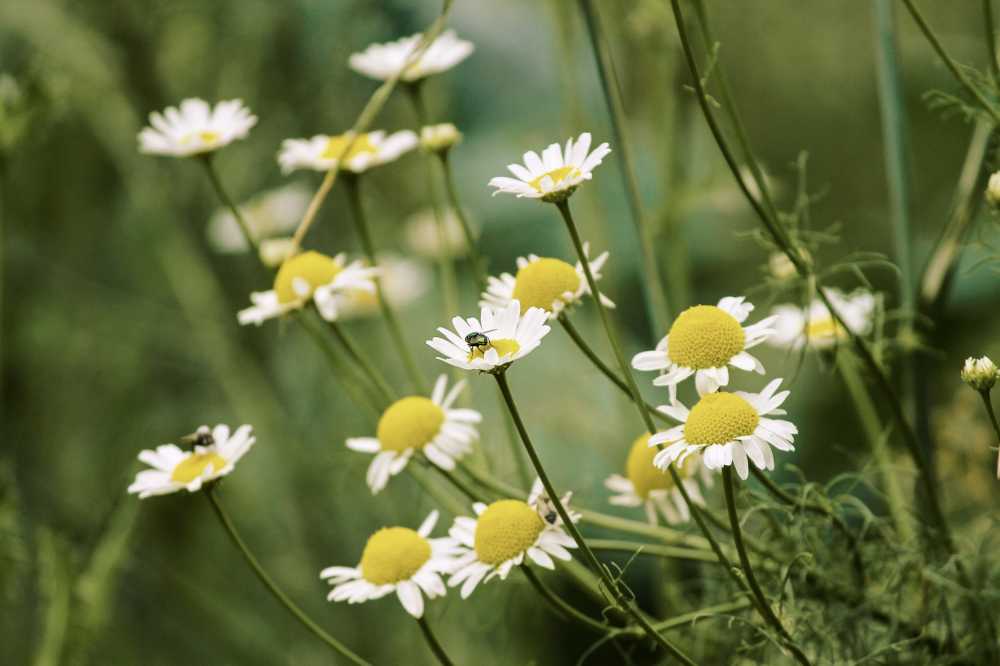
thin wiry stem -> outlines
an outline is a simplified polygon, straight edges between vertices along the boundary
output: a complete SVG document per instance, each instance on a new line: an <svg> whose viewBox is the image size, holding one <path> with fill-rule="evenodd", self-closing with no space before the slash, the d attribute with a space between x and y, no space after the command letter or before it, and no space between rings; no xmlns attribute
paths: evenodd
<svg viewBox="0 0 1000 666"><path fill-rule="evenodd" d="M454 181L454 177L450 159L449 151L444 150L436 153L441 165L449 205L460 224L466 243L469 259L480 290L484 290L487 285L487 267L484 259L479 252L477 237L460 202Z"/></svg>
<svg viewBox="0 0 1000 666"><path fill-rule="evenodd" d="M599 633L607 633L615 629L591 618L568 603L553 592L537 575L529 566L522 564L519 568L539 594L563 615L575 621L589 630Z"/></svg>
<svg viewBox="0 0 1000 666"><path fill-rule="evenodd" d="M240 536L233 523L215 495L215 488L207 487L204 492L226 532L233 543L241 553L257 577L269 592L302 624L310 631L339 654L353 663L362 666L371 666L369 662L357 655L324 630L303 611L283 592L266 572Z"/></svg>
<svg viewBox="0 0 1000 666"><path fill-rule="evenodd" d="M425 617L415 618L426 642L441 666L453 666L453 662L448 656L443 647L432 631Z"/></svg>
<svg viewBox="0 0 1000 666"><path fill-rule="evenodd" d="M994 431L998 445L1000 445L1000 424L998 421L991 402L989 390L977 391L980 395ZM997 478L1000 479L1000 453L998 453L997 474Z"/></svg>
<svg viewBox="0 0 1000 666"><path fill-rule="evenodd" d="M382 407L386 406L394 400L395 393L381 374L375 367L372 362L338 322L328 322L331 329L350 357L357 363L361 370L378 390L383 402Z"/></svg>
<svg viewBox="0 0 1000 666"><path fill-rule="evenodd" d="M988 54L988 58L991 74L993 79L994 85L1000 86L1000 55L997 51L997 46L995 28L995 21L993 7L993 0L982 0L983 13L984 35Z"/></svg>
<svg viewBox="0 0 1000 666"><path fill-rule="evenodd" d="M329 364L335 375L342 379L342 383L349 396L356 405L362 405L369 408L377 415L384 409L385 404L376 393L376 388L363 378L356 375L352 368L348 367L338 354L320 326L305 313L300 313L297 319L307 333L314 342Z"/></svg>
<svg viewBox="0 0 1000 666"><path fill-rule="evenodd" d="M199 156L198 160L204 167L215 192L225 207L229 209L238 225L246 242L255 253L259 245L254 237L247 222L237 206L224 187L214 165L212 153L208 153Z"/></svg>

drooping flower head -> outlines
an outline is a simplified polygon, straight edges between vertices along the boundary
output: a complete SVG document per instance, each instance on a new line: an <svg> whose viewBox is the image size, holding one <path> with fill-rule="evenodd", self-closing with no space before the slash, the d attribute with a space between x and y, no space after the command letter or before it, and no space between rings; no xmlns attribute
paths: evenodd
<svg viewBox="0 0 1000 666"><path fill-rule="evenodd" d="M212 152L221 148L238 139L245 138L258 119L238 99L220 102L213 108L206 101L195 98L182 100L180 107L169 107L162 112L152 112L149 118L151 127L142 128L138 136L141 152L178 157L184 157Z"/></svg>
<svg viewBox="0 0 1000 666"><path fill-rule="evenodd" d="M336 167L355 173L361 173L371 168L391 162L418 146L417 134L409 130L402 130L388 135L383 131L376 131L360 134L351 142L351 133L332 136L320 134L308 139L284 139L278 158L282 171L287 174L300 169L306 169L325 172Z"/></svg>
<svg viewBox="0 0 1000 666"><path fill-rule="evenodd" d="M789 304L775 306L772 314L777 318L774 324L774 333L769 339L769 344L783 348L800 349L806 344L815 349L830 349L850 338L848 330L859 335L867 335L871 330L878 299L870 292L860 289L848 295L834 288L824 288L824 292L847 325L847 330L836 321L824 303L818 299L814 299L807 308Z"/></svg>
<svg viewBox="0 0 1000 666"><path fill-rule="evenodd" d="M421 452L433 463L442 469L451 470L455 468L455 461L471 451L472 445L479 435L476 426L483 418L477 410L452 407L465 384L462 380L447 391L447 376L443 374L438 377L430 398L419 396L407 396L391 404L381 415L376 430L376 437L352 438L345 443L349 449L375 455L368 470L367 482L373 494L383 489L390 478L403 470L414 453Z"/></svg>
<svg viewBox="0 0 1000 666"><path fill-rule="evenodd" d="M654 464L661 469L675 463L683 466L690 455L699 455L706 468L714 470L733 464L741 480L748 477L748 458L761 470L774 469L773 447L781 451L794 451L793 440L798 431L797 427L789 421L768 417L786 414L780 407L788 397L789 391L776 392L782 381L780 378L772 381L759 393L721 391L702 395L698 403L690 409L675 400L670 404L658 408L682 424L650 437L649 446L662 445L666 447L655 455Z"/></svg>
<svg viewBox="0 0 1000 666"><path fill-rule="evenodd" d="M477 518L457 517L448 533L457 545L453 573L448 581L449 587L462 586L460 593L463 599L468 597L480 582L487 582L495 577L505 580L512 568L525 562L525 556L537 565L554 570L553 557L563 560L572 559L566 548L576 548L576 542L567 534L559 517L553 510L540 482L536 480L528 500L502 499L489 504L477 503L473 506ZM568 506L572 493L567 493L561 500L564 507ZM571 520L577 521L580 515L568 510Z"/></svg>
<svg viewBox="0 0 1000 666"><path fill-rule="evenodd" d="M403 527L386 527L372 534L365 545L359 564L355 567L331 566L321 571L320 576L334 586L326 598L335 602L345 601L352 604L378 599L394 591L405 611L415 618L421 618L424 611L424 594L430 599L444 596L447 590L440 575L452 570L456 549L451 538L428 538L438 520L438 512L433 510L416 531Z"/></svg>
<svg viewBox="0 0 1000 666"><path fill-rule="evenodd" d="M517 260L518 270L516 276L504 272L499 278L489 276L487 289L481 296L480 307L506 308L513 300L519 301L522 308L538 307L548 311L550 318L554 319L566 308L579 303L585 294L590 293L582 263L577 261L576 267L557 258L541 257L532 254L525 258L520 256ZM600 280L600 272L608 257L608 252L604 252L593 260L589 260L590 268L595 280ZM601 298L604 306L614 308L614 303L601 293ZM589 257L589 243L584 243L584 255Z"/></svg>
<svg viewBox="0 0 1000 666"><path fill-rule="evenodd" d="M649 445L650 434L645 433L634 440L626 461L626 475L613 474L605 480L605 487L617 494L610 497L609 502L614 505L630 507L644 506L649 524L657 524L657 513L662 514L668 523L686 522L690 517L689 508L681 492L674 483L673 476L653 464L658 449ZM707 469L696 456L689 456L682 465L674 466L692 501L704 506L704 500L697 480L711 486L711 477Z"/></svg>
<svg viewBox="0 0 1000 666"><path fill-rule="evenodd" d="M329 322L337 319L340 306L349 293L359 290L375 293L374 277L378 270L366 267L358 260L347 265L345 254L340 254L332 258L315 251L308 251L296 255L286 260L276 274L272 290L251 293L252 307L242 310L238 314L239 323L243 325L252 324L259 325L265 320L277 317L313 302L321 316Z"/></svg>
<svg viewBox="0 0 1000 666"><path fill-rule="evenodd" d="M162 445L153 450L142 450L137 459L152 467L139 472L134 481L127 489L128 493L137 493L140 499L176 492L183 489L193 492L200 490L204 484L227 475L233 470L235 465L256 441L250 425L242 425L233 434L227 425L220 424L211 429L206 426L200 426L191 438L194 443L193 450L184 450L172 443Z"/></svg>
<svg viewBox="0 0 1000 666"><path fill-rule="evenodd" d="M422 36L418 33L392 42L371 44L362 52L350 54L349 61L350 68L361 74L377 80L388 80L402 69L410 56L418 46ZM401 80L408 82L414 82L427 76L440 73L450 69L468 57L474 51L474 44L458 38L454 30L447 30L440 34L415 61L402 73Z"/></svg>
<svg viewBox="0 0 1000 666"><path fill-rule="evenodd" d="M540 345L541 340L551 329L545 322L549 314L544 310L536 307L529 308L522 316L520 302L514 299L504 309L482 308L480 319L455 317L452 322L455 331L442 327L437 328L445 337L436 337L427 341L428 345L442 355L438 359L459 368L491 373L501 371L514 362L524 357Z"/></svg>
<svg viewBox="0 0 1000 666"><path fill-rule="evenodd" d="M594 151L589 151L592 138L590 133L582 133L575 142L572 138L568 139L564 149L557 143L550 144L542 153L541 158L532 150L523 155L524 164L510 164L507 169L517 178L495 177L489 181L489 186L496 188L493 194L504 192L514 194L518 197L539 198L547 202L558 202L566 199L582 182L592 179L592 172L612 150L607 143L602 143Z"/></svg>
<svg viewBox="0 0 1000 666"><path fill-rule="evenodd" d="M749 326L741 326L755 307L740 297L725 297L715 306L699 305L688 308L676 318L667 335L657 345L655 350L638 353L632 360L632 367L644 371L665 371L653 381L656 386L668 386L672 400L676 395L676 387L683 380L694 374L698 393L705 394L729 384L729 366L761 374L765 371L759 360L746 351L762 343L773 331L772 326L775 320L773 316Z"/></svg>

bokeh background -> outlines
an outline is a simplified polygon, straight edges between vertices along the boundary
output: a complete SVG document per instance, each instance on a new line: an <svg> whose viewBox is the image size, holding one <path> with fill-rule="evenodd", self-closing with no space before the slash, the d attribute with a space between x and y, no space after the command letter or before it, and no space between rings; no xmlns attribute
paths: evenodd
<svg viewBox="0 0 1000 666"><path fill-rule="evenodd" d="M139 501L125 495L139 450L172 440L203 423L254 423L259 443L223 488L226 503L251 546L293 597L334 634L377 663L432 663L415 626L392 599L353 607L326 603L321 567L356 563L369 533L386 524L417 525L434 503L405 475L374 499L363 484L368 457L345 450L344 437L372 433L371 417L355 408L314 347L294 325L239 328L234 315L266 281L250 256L214 252L205 225L218 206L202 171L192 162L138 155L135 137L149 112L189 97L241 98L261 119L248 138L218 155L223 179L238 201L292 181L314 189L318 174L281 175L274 157L282 139L347 129L376 85L345 66L350 52L418 31L435 17L437 2L112 0L8 0L0 5L0 207L3 225L3 408L0 468L0 662L10 664L321 664L332 658L255 581L198 494ZM839 242L823 246L821 264L859 250L892 253L869 1L746 2L708 1L721 45L720 54L753 143L786 207L796 192L795 160L806 150L814 229L838 228ZM573 2L457 2L449 24L477 46L468 61L426 85L434 119L453 122L466 134L453 156L462 200L479 226L491 272L512 271L516 257L530 252L569 259L573 253L553 207L491 194L485 183L524 152L587 130L610 141L610 128L582 18ZM765 284L768 251L748 235L757 222L727 175L689 91L667 2L598 2L622 80L645 210L660 227L657 246L674 308L749 293L764 312L776 296ZM999 225L982 209L922 362L949 509L970 521L985 520L997 498L986 419L957 376L962 358L999 353L1000 292L991 262ZM511 374L512 385L558 487L572 488L581 504L610 511L602 479L622 468L627 447L641 429L627 403L555 329L540 351ZM520 579L481 587L467 603L453 595L430 606L430 619L460 664L573 664L590 640L553 617ZM921 268L946 219L972 126L928 107L924 92L956 88L907 15L899 13L900 55L905 85L916 266ZM819 483L866 464L866 446L836 376L817 358L797 359L769 350L762 357L769 370L795 379L789 412L802 430L795 456L782 458ZM610 158L573 200L579 221L597 250L611 250L605 281L629 355L654 344L643 306L636 243L617 162ZM365 176L366 198L383 246L415 258L405 240L404 221L430 204L420 155L414 154ZM958 60L984 66L979 3L922 3ZM423 343L443 319L440 289L433 287L401 311L407 334L428 378L443 369ZM357 248L339 187L321 211L309 245L330 253ZM470 377L475 405L485 413L483 444L498 468L510 474L496 398L489 378ZM348 324L399 386L405 380L378 319L358 319ZM405 97L395 96L376 124L391 131L416 125ZM650 564L631 569L633 587L651 599L660 580ZM574 314L579 327L609 357L592 307ZM893 271L876 269L868 277L897 306ZM473 312L477 296L466 265L460 264L463 310ZM708 639L690 647L694 655L712 655ZM758 379L740 377L740 388L758 388ZM616 663L610 651L591 663Z"/></svg>

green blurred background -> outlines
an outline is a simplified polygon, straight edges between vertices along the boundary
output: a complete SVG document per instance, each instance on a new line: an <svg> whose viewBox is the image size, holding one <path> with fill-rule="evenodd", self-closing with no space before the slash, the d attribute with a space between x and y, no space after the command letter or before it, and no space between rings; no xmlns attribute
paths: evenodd
<svg viewBox="0 0 1000 666"><path fill-rule="evenodd" d="M372 419L352 405L314 347L294 325L239 328L234 313L268 283L250 256L213 253L204 229L217 204L202 171L192 162L138 155L135 137L147 114L188 97L241 98L261 120L248 137L217 156L223 179L238 201L292 180L314 189L318 174L280 175L275 158L281 139L344 131L376 86L345 67L350 52L420 30L438 10L437 2L102 0L8 0L0 5L0 210L3 222L3 408L0 468L0 662L11 664L320 664L332 657L257 585L198 494L143 500L125 496L139 450L170 441L204 423L253 423L259 442L222 489L233 517L267 568L322 625L376 663L432 663L416 628L393 599L351 607L326 603L321 567L356 563L369 533L386 524L417 525L434 503L404 474L373 500L363 482L369 458L344 449L344 437L373 433ZM795 193L794 160L807 150L815 229L841 223L841 240L819 254L824 263L858 250L892 252L869 1L728 1L707 3L722 45L720 55L754 143L787 207ZM427 85L432 114L466 133L453 155L461 197L481 227L491 272L512 271L516 257L530 252L570 259L572 251L553 207L491 195L486 182L525 152L589 129L598 141L612 139L586 32L574 2L457 2L449 24L477 46L472 58ZM674 307L718 300L722 295L751 293L762 314L775 296L764 284L768 252L746 234L757 223L725 170L689 92L667 2L598 2L622 80L646 211L665 228L657 242ZM983 211L923 362L942 471L952 511L973 520L993 520L981 507L996 504L986 423L957 377L962 358L999 351L1000 297L989 259L999 226ZM619 469L640 425L624 400L555 329L539 352L512 373L513 388L558 487L572 488L581 504L610 511L602 480ZM554 618L519 578L482 587L465 603L455 594L429 605L429 617L460 664L572 664L590 641ZM953 83L907 15L899 14L900 54L906 92L916 266L921 267L946 218L972 125L929 109L921 95L930 88L954 91ZM864 466L866 448L838 381L816 358L799 361L769 349L761 355L770 372L795 378L789 412L802 429L792 461L814 482ZM572 201L587 238L612 253L605 278L630 355L655 343L643 311L636 243L614 154ZM429 204L421 157L415 154L365 176L366 198L384 246L406 253L401 221ZM957 59L981 67L985 61L977 1L922 3ZM444 370L423 343L443 319L438 289L434 289L401 314L426 376ZM339 187L324 205L309 245L330 253L357 248ZM476 406L486 414L482 443L501 470L512 471L489 378L470 377ZM350 322L398 386L405 381L377 319ZM375 126L393 130L415 125L404 97L395 96ZM593 309L585 306L574 317L590 339L607 355ZM641 564L632 573L639 596L652 595L653 567ZM869 275L895 308L895 275L880 269ZM474 283L462 265L463 310L475 310ZM694 655L712 655L712 644L681 636ZM739 388L760 388L760 379L739 377ZM592 663L615 663L615 652L600 652ZM664 401L643 377L649 399Z"/></svg>

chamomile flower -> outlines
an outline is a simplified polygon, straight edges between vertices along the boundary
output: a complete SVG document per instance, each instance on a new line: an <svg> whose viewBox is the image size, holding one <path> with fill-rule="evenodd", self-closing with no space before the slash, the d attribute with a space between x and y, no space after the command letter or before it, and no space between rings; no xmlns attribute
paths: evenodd
<svg viewBox="0 0 1000 666"><path fill-rule="evenodd" d="M451 470L455 468L455 461L470 452L479 435L476 426L483 418L477 410L452 407L465 385L464 381L457 382L448 392L446 375L442 374L437 379L430 398L419 396L408 396L394 402L382 414L376 427L376 437L350 438L345 444L352 450L375 455L367 472L367 483L374 495L385 487L389 479L403 470L414 453L420 451L433 463L442 469Z"/></svg>
<svg viewBox="0 0 1000 666"><path fill-rule="evenodd" d="M374 293L375 289L373 278L377 273L377 269L365 267L360 260L347 264L345 254L340 254L333 258L314 251L307 251L287 259L277 272L272 289L268 291L251 293L252 307L242 310L237 314L240 325L254 324L259 325L265 320L277 317L313 302L321 316L329 322L338 319L339 308L350 292L361 290Z"/></svg>
<svg viewBox="0 0 1000 666"><path fill-rule="evenodd" d="M814 299L807 308L789 304L776 306L772 313L777 319L774 326L775 331L768 341L771 345L784 348L800 349L806 344L815 349L829 349L849 338L848 329L859 335L865 335L871 330L878 299L873 293L863 290L859 290L847 295L836 289L830 288L823 291L844 320L848 330L836 322L826 305L820 299Z"/></svg>
<svg viewBox="0 0 1000 666"><path fill-rule="evenodd" d="M502 370L514 362L524 357L540 345L541 339L552 330L545 322L548 315L544 309L531 307L522 315L519 301L513 300L501 310L483 306L480 319L455 317L452 321L455 331L442 327L437 328L445 337L436 337L427 341L428 345L442 355L438 359L459 368L491 373Z"/></svg>
<svg viewBox="0 0 1000 666"><path fill-rule="evenodd" d="M449 531L449 535L457 545L453 571L448 581L449 588L461 585L460 596L467 599L480 582L487 582L496 576L504 581L513 568L525 562L525 556L543 568L554 569L553 557L566 561L572 558L567 548L576 548L576 543L564 529L560 517L555 513L537 479L528 500L503 499L490 504L476 503L473 507L477 518L458 516ZM568 492L561 500L565 508L572 495ZM571 519L575 522L579 519L579 515L569 511Z"/></svg>
<svg viewBox="0 0 1000 666"><path fill-rule="evenodd" d="M748 477L748 458L761 470L774 469L773 447L781 451L794 451L793 440L798 431L797 427L789 421L767 417L787 414L779 408L789 396L789 391L776 392L782 381L779 377L772 381L759 393L741 392L718 392L702 394L698 403L690 409L675 400L670 404L658 408L682 424L650 437L648 446L665 445L655 456L653 462L661 470L672 464L684 465L686 459L693 454L698 455L708 469L715 470L732 464L742 480Z"/></svg>
<svg viewBox="0 0 1000 666"><path fill-rule="evenodd" d="M680 490L676 487L672 475L654 466L653 461L658 451L649 445L650 434L646 433L634 440L626 461L626 476L615 474L605 479L605 487L617 494L611 496L608 501L613 505L631 507L643 506L649 523L657 524L657 512L663 515L668 523L686 522L690 517L689 509ZM701 505L705 504L697 478L707 485L711 485L711 476L706 468L697 457L689 457L683 464L674 467L691 499Z"/></svg>
<svg viewBox="0 0 1000 666"><path fill-rule="evenodd" d="M446 151L459 143L462 139L462 134L453 123L444 123L422 127L420 134L420 145L424 150L432 152L441 152Z"/></svg>
<svg viewBox="0 0 1000 666"><path fill-rule="evenodd" d="M352 604L378 599L394 592L406 612L416 618L421 618L424 611L424 594L430 599L445 596L446 588L440 574L449 572L453 564L453 553L457 550L452 538L428 538L438 520L438 511L431 512L416 531L403 527L386 527L372 534L365 545L360 562L356 567L331 566L321 570L320 576L334 586L326 598L334 602L346 601Z"/></svg>
<svg viewBox="0 0 1000 666"><path fill-rule="evenodd" d="M200 426L191 438L195 444L193 450L186 451L171 443L159 446L154 450L143 450L137 458L151 467L139 472L134 481L127 489L128 493L137 493L140 499L176 492L183 489L193 492L200 490L204 484L227 475L233 470L236 463L248 452L255 442L251 425L242 425L233 434L227 425L220 424L211 429L206 426Z"/></svg>
<svg viewBox="0 0 1000 666"><path fill-rule="evenodd" d="M516 276L504 272L499 278L489 276L486 291L482 293L480 307L504 308L515 299L520 302L522 308L538 307L548 311L551 319L556 318L565 308L579 303L585 294L590 293L582 263L577 261L576 267L557 258L541 257L532 254L525 258L520 256L517 260L518 270ZM595 259L589 261L589 243L584 243L584 252L595 280L600 280L600 272L608 257L608 252L604 252ZM614 308L614 303L601 293L603 305Z"/></svg>
<svg viewBox="0 0 1000 666"><path fill-rule="evenodd" d="M493 194L504 192L514 194L518 197L539 198L548 202L557 202L566 199L583 182L591 179L593 171L611 151L608 143L602 143L593 151L589 150L592 138L590 133L582 133L575 142L570 137L563 150L557 142L550 145L542 152L541 158L532 150L523 155L524 164L510 164L507 169L517 178L495 177L489 181L489 186L496 188Z"/></svg>
<svg viewBox="0 0 1000 666"><path fill-rule="evenodd" d="M371 44L362 52L352 54L349 58L349 65L351 69L370 78L384 81L392 77L406 65L408 59L420 42L422 35L418 33L389 43ZM400 76L403 81L412 82L450 69L468 57L474 51L474 44L458 38L454 30L447 30L434 39L426 49Z"/></svg>
<svg viewBox="0 0 1000 666"><path fill-rule="evenodd" d="M301 169L307 169L324 172L336 167L356 173L360 173L372 168L395 160L418 145L417 135L413 131L403 130L388 135L382 130L361 134L351 143L351 132L334 136L316 135L309 139L285 139L277 159L285 174ZM344 154L350 143L350 150Z"/></svg>
<svg viewBox="0 0 1000 666"><path fill-rule="evenodd" d="M289 233L296 228L307 208L312 194L300 184L292 184L267 191L252 198L240 206L250 232L256 240L261 241ZM228 208L219 208L210 219L206 231L209 242L216 251L223 253L237 253L249 251L250 247L236 219Z"/></svg>
<svg viewBox="0 0 1000 666"><path fill-rule="evenodd" d="M693 374L699 394L709 393L729 383L729 366L761 374L765 371L759 360L746 351L762 343L772 332L776 317L769 317L745 327L741 324L747 319L754 306L741 297L724 297L716 306L699 305L688 308L677 317L666 336L659 342L654 350L639 353L632 358L632 367L642 371L664 371L652 383L658 386L668 386L672 400L676 395L676 386Z"/></svg>
<svg viewBox="0 0 1000 666"><path fill-rule="evenodd" d="M388 253L381 253L378 259L378 265L381 293L395 308L403 308L419 300L427 291L431 282L430 271L424 263ZM339 306L339 319L347 319L371 316L379 313L378 293L365 290L347 290Z"/></svg>
<svg viewBox="0 0 1000 666"><path fill-rule="evenodd" d="M195 98L182 100L180 107L169 107L162 112L152 112L149 117L151 127L144 127L138 136L141 152L178 157L184 157L212 152L221 148L238 139L245 138L258 119L238 99L220 102L213 108L206 101Z"/></svg>

